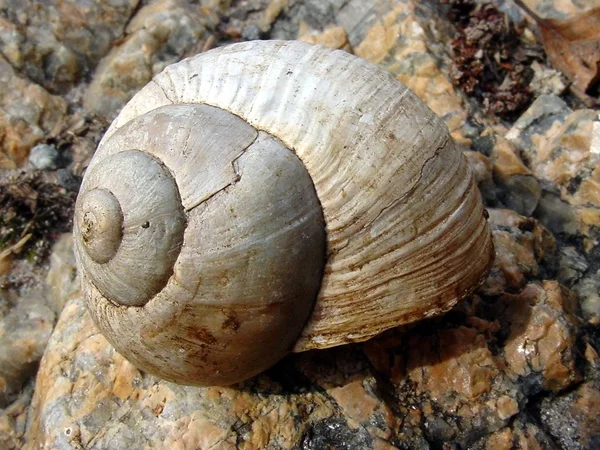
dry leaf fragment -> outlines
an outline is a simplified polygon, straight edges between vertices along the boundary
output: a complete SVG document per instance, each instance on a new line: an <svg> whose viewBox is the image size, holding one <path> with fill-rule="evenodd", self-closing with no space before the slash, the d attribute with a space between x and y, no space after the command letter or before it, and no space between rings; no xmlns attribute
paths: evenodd
<svg viewBox="0 0 600 450"><path fill-rule="evenodd" d="M538 16L519 0L515 1L536 21L539 27L544 48L553 66L562 72L572 81L576 93L578 92L583 96L600 81L600 8L595 8L584 13L565 20L553 19L543 19Z"/></svg>
<svg viewBox="0 0 600 450"><path fill-rule="evenodd" d="M600 73L600 7L590 12L565 21L549 20L539 23L540 29L545 50L553 65L565 74L579 90L586 92L598 81Z"/></svg>

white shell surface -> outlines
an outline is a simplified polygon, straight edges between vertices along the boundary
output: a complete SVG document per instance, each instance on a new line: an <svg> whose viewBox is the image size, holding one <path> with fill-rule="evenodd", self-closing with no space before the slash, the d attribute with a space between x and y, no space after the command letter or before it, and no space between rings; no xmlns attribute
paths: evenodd
<svg viewBox="0 0 600 450"><path fill-rule="evenodd" d="M188 103L212 105L231 112L256 128L277 137L301 159L310 174L323 209L327 235L327 264L315 309L295 347L296 351L333 346L347 342L364 340L386 329L445 311L470 292L487 274L493 255L493 248L478 191L467 163L452 141L443 122L410 91L388 73L349 54L299 42L255 41L209 51L168 67L134 97L111 126L105 139L134 117L164 105Z"/></svg>
<svg viewBox="0 0 600 450"><path fill-rule="evenodd" d="M186 221L177 187L166 167L149 154L133 149L129 149L104 158L86 173L77 201L74 220L75 250L79 262L97 289L120 305L141 306L164 287L173 272L173 266L179 254ZM118 242L100 242L105 248L110 249L110 256L99 261L93 258L94 254L86 245L84 235L80 230L85 222L88 199L99 192L106 192L113 201L100 201L95 204L96 215L102 215L104 209L106 221L113 221L113 225L120 228L120 233L112 236ZM118 202L119 215L114 214L115 209L114 201Z"/></svg>
<svg viewBox="0 0 600 450"><path fill-rule="evenodd" d="M102 142L85 176L79 198L84 199L100 190L107 190L120 202L124 226L121 243L113 258L101 264L91 260L82 235L76 228L76 253L83 270L83 288L91 315L107 338L119 352L138 367L163 378L185 384L226 385L248 378L268 368L291 350L311 312L321 284L325 262L325 226L321 208L311 179L302 162L277 139L257 130L230 113L203 104L180 104L156 109L135 118ZM157 226L176 241L168 241L156 233ZM77 208L76 227L83 218L83 211ZM145 280L154 270L166 275ZM171 224L182 233L169 233ZM162 243L173 243L164 253ZM108 201L108 210L114 210L113 201ZM156 280L158 285L146 290ZM161 259L162 252L170 257Z"/></svg>

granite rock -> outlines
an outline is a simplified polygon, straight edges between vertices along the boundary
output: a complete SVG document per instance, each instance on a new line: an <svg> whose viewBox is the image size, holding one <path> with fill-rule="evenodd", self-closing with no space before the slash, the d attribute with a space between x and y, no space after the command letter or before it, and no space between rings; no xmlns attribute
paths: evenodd
<svg viewBox="0 0 600 450"><path fill-rule="evenodd" d="M91 83L84 95L84 107L87 112L112 120L124 104L157 73L161 71L167 66L187 56L200 52L204 43L201 39L205 34L207 26L216 24L216 16L212 11L184 0L160 0L142 7L127 25L125 30L126 36L118 46L113 47L106 57L102 59L95 72Z"/></svg>
<svg viewBox="0 0 600 450"><path fill-rule="evenodd" d="M4 57L0 54L0 169L14 168L23 164L27 159L30 149L49 135L57 134L61 127L67 112L67 103L63 98L50 94L42 87L18 75Z"/></svg>
<svg viewBox="0 0 600 450"><path fill-rule="evenodd" d="M596 231L600 225L600 152L592 145L595 124L599 122L597 111L585 109L573 111L560 98L553 96L541 96L532 105L515 123L506 136L519 147L532 172L541 183L544 190L538 211L533 214L554 232L570 234L581 234L586 238L584 246L588 251L598 245L598 236Z"/></svg>
<svg viewBox="0 0 600 450"><path fill-rule="evenodd" d="M26 427L26 423L34 388L33 379L23 387L16 400L5 408L0 408L0 448L5 449L19 449L24 447L24 438Z"/></svg>
<svg viewBox="0 0 600 450"><path fill-rule="evenodd" d="M114 42L121 37L124 28L138 4L140 0L115 0L111 1L89 0L1 0L0 8L5 14L0 21L0 43L3 55L15 69L19 71L32 81L55 93L64 93L71 89L110 49Z"/></svg>
<svg viewBox="0 0 600 450"><path fill-rule="evenodd" d="M579 317L577 297L554 281L524 284L531 274L523 275L513 289L525 288L519 293L498 295L485 286L480 289L480 295L458 305L449 315L391 331L365 343L292 355L268 371L251 380L229 388L205 388L177 386L142 373L121 357L97 331L77 293L71 295L56 327L40 367L27 435L30 448L47 447L121 448L166 443L172 448L284 448L395 448L404 444L412 448L427 448L431 444L453 443L465 447L480 445L482 436L495 445L513 439L542 443L549 437L524 415L530 397L546 392L563 392L583 378L577 355ZM556 256L556 243L549 232L533 218L526 218L508 210L490 210L494 227L508 237L496 241L497 251L520 255L514 270L521 270L527 264L540 275ZM511 289L504 284L499 292Z"/></svg>
<svg viewBox="0 0 600 450"><path fill-rule="evenodd" d="M5 408L19 392L24 382L36 372L38 362L41 358L53 329L55 314L47 305L42 292L32 292L25 296L18 298L16 305L0 320L0 408Z"/></svg>
<svg viewBox="0 0 600 450"><path fill-rule="evenodd" d="M507 367L507 374L513 379L519 379L527 395L536 394L543 390L557 392L565 389L582 379L582 375L578 369L577 350L578 331L580 323L577 315L579 304L575 295L554 281L544 281L541 285L529 284L518 294L505 294L501 296L496 307L502 310L500 322L507 332L503 352Z"/></svg>
<svg viewBox="0 0 600 450"><path fill-rule="evenodd" d="M43 170L56 170L59 158L59 155L57 151L55 146L46 144L39 144L31 149L29 156L29 161L36 169Z"/></svg>
<svg viewBox="0 0 600 450"><path fill-rule="evenodd" d="M65 305L65 303L78 294L80 290L80 280L75 265L75 256L73 250L73 237L71 233L65 233L59 237L53 247L50 257L50 265L46 279L46 287L45 296L49 307L59 316Z"/></svg>
<svg viewBox="0 0 600 450"><path fill-rule="evenodd" d="M482 294L490 296L499 295L506 291L511 292L518 291L524 287L528 278L537 277L541 275L552 275L555 269L557 256L557 243L553 235L535 219L523 217L510 209L488 209L493 229L493 236L496 253L496 257L490 275L479 290Z"/></svg>
<svg viewBox="0 0 600 450"><path fill-rule="evenodd" d="M541 197L541 188L539 182L521 160L518 149L503 137L497 135L493 135L494 142L490 157L493 164L493 177L497 187L496 197L502 205L524 216L531 216L535 210Z"/></svg>
<svg viewBox="0 0 600 450"><path fill-rule="evenodd" d="M541 448L566 449L593 448L597 441L598 391L599 258L591 207L596 200L597 170L593 159L600 151L600 123L590 110L575 110L559 97L561 79L541 66L538 94L546 91L514 125L490 120L451 83L448 75L451 26L434 3L411 0L382 0L374 3L361 0L249 0L245 2L164 0L136 3L126 0L105 3L72 1L51 3L91 7L90 29L102 28L96 11L121 11L119 20L106 16L114 26L101 42L108 42L92 53L84 39L80 50L56 32L46 40L56 65L40 73L35 58L20 67L11 61L8 83L35 86L57 101L84 101L89 130L66 142L73 154L72 174L81 175L103 128L130 95L167 64L226 40L260 36L299 38L352 52L379 64L416 91L446 122L471 164L489 211L497 257L489 277L477 292L445 315L389 331L364 343L291 355L263 374L232 387L187 387L165 382L137 370L111 347L95 327L81 300L69 235L61 236L53 251L43 296L49 321L61 314L39 365L32 402L31 366L23 363L0 417L0 448L157 448L322 449ZM39 42L34 40L12 45L8 50L31 55L41 52ZM29 13L12 1L8 26L26 22ZM49 327L37 325L36 359L47 341ZM41 127L36 142L56 143L52 130L62 125ZM24 77L31 78L55 93L79 83L65 98L53 96ZM10 302L0 302L1 315L14 314ZM39 34L42 28L37 25L13 35ZM58 23L75 23L76 17L64 17ZM59 106L47 114L65 115ZM84 74L91 77L91 84L80 83ZM540 5L551 0L527 0Z"/></svg>
<svg viewBox="0 0 600 450"><path fill-rule="evenodd" d="M557 442L564 448L581 450L594 449L600 447L600 383L590 381L582 384L572 391L555 399L544 399L540 407L540 418L542 423Z"/></svg>

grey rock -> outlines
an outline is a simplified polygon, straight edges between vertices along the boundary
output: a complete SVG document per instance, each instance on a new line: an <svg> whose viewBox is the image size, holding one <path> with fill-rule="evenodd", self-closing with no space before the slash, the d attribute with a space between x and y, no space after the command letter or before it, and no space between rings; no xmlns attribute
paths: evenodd
<svg viewBox="0 0 600 450"><path fill-rule="evenodd" d="M541 197L541 188L537 179L531 175L522 175L519 174L508 177L496 186L497 191L496 196L507 208L511 209L524 216L531 216L537 207Z"/></svg>
<svg viewBox="0 0 600 450"><path fill-rule="evenodd" d="M43 144L39 144L31 149L29 156L29 161L36 169L43 170L55 170L58 166L59 154L54 145Z"/></svg>
<svg viewBox="0 0 600 450"><path fill-rule="evenodd" d="M59 316L66 302L77 294L80 288L80 280L78 276L73 248L73 237L71 233L65 233L58 238L52 249L50 257L50 267L46 279L46 294L48 306Z"/></svg>
<svg viewBox="0 0 600 450"><path fill-rule="evenodd" d="M581 279L583 275L587 270L589 266L584 256L573 247L567 246L560 248L559 266L557 276L558 281L567 286L571 287Z"/></svg>
<svg viewBox="0 0 600 450"><path fill-rule="evenodd" d="M41 292L33 292L25 296L17 299L17 303L3 319L0 323L0 388L0 407L6 407L21 388L24 382L35 373L38 363L41 358L53 328L55 318L55 314L47 305Z"/></svg>
<svg viewBox="0 0 600 450"><path fill-rule="evenodd" d="M556 398L546 398L542 400L540 408L540 420L543 425L563 449L574 450L580 450L597 449L600 442L600 412L598 408L600 401L600 391L594 382L586 382L569 392Z"/></svg>
<svg viewBox="0 0 600 450"><path fill-rule="evenodd" d="M505 136L520 148L527 160L536 160L536 148L532 141L532 137L537 134L542 135L556 122L562 122L572 111L566 103L560 97L548 93L537 98L529 108L514 124Z"/></svg>
<svg viewBox="0 0 600 450"><path fill-rule="evenodd" d="M17 74L9 62L0 54L0 127L2 131L0 139L0 168L13 168L26 162L30 149L45 138L50 133L56 131L65 118L67 111L67 103L63 98L50 94L43 88L23 78Z"/></svg>
<svg viewBox="0 0 600 450"><path fill-rule="evenodd" d="M548 190L543 190L537 207L533 214L540 222L554 233L573 235L577 234L578 230L578 223L576 213L571 205L561 199L560 195Z"/></svg>
<svg viewBox="0 0 600 450"><path fill-rule="evenodd" d="M262 34L262 32L259 26L255 24L251 24L247 26L242 30L242 38L249 41L252 40L257 40L261 38Z"/></svg>
<svg viewBox="0 0 600 450"><path fill-rule="evenodd" d="M600 325L600 270L594 273L586 274L573 288L580 298L583 317L590 324L596 326Z"/></svg>
<svg viewBox="0 0 600 450"><path fill-rule="evenodd" d="M98 66L88 89L84 95L84 108L89 113L99 115L112 120L124 104L157 73L170 64L180 60L184 56L199 52L202 46L200 40L204 34L207 26L216 26L217 18L214 13L184 0L159 0L142 7L127 26L127 38L119 45L113 48Z"/></svg>
<svg viewBox="0 0 600 450"><path fill-rule="evenodd" d="M31 80L54 93L65 93L86 74L89 69L95 67L100 58L107 54L115 40L121 38L124 28L140 0L1 0L0 5L7 10L7 20L0 21L0 44L3 49L3 54L11 64Z"/></svg>

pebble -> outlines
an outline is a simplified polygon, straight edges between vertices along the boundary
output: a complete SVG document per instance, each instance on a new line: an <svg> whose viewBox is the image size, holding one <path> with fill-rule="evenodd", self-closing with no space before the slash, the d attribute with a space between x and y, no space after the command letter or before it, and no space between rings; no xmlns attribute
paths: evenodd
<svg viewBox="0 0 600 450"><path fill-rule="evenodd" d="M29 156L29 161L36 169L41 170L53 170L57 169L58 165L59 154L54 145L43 144L39 144L31 149Z"/></svg>

